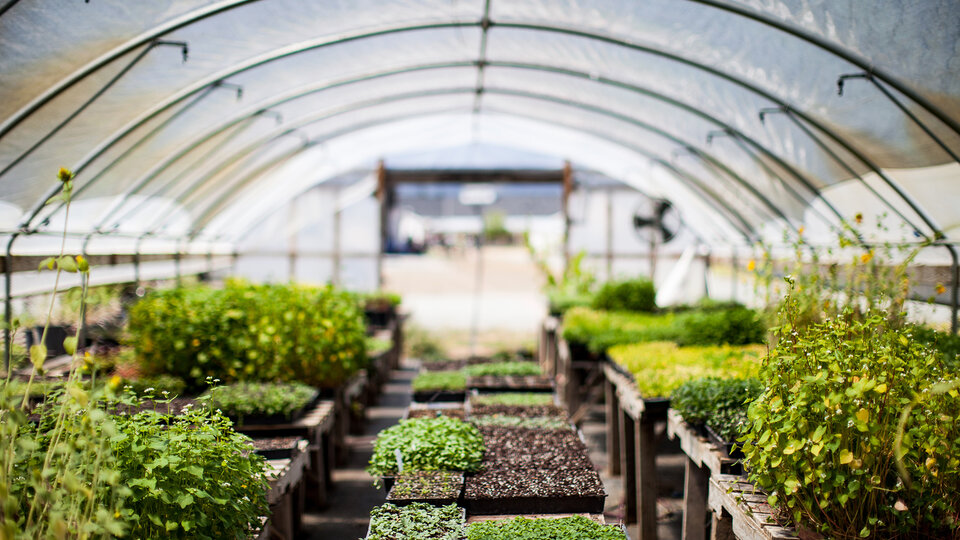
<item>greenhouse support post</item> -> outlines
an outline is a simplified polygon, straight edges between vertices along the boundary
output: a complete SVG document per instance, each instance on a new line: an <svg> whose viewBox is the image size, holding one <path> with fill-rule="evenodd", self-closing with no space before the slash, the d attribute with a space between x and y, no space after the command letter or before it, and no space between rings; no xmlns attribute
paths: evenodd
<svg viewBox="0 0 960 540"><path fill-rule="evenodd" d="M12 356L12 291L11 287L13 259L12 252L12 246L19 233L13 233L7 244L4 261L5 287L4 337L4 360L5 372L9 374Z"/></svg>
<svg viewBox="0 0 960 540"><path fill-rule="evenodd" d="M951 289L951 322L950 326L952 335L956 335L958 331L958 307L960 307L960 279L960 262L956 248L953 244L946 243L945 246L949 251L951 258L951 276L952 280Z"/></svg>
<svg viewBox="0 0 960 540"><path fill-rule="evenodd" d="M607 281L613 279L613 195L613 188L607 188L606 191L606 274Z"/></svg>

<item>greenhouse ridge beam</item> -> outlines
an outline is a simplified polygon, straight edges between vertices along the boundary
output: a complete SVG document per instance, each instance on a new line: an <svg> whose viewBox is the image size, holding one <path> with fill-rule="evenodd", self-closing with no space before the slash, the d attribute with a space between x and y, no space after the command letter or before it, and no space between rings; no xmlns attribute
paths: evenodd
<svg viewBox="0 0 960 540"><path fill-rule="evenodd" d="M399 183L497 183L501 182L528 183L561 183L563 179L562 170L484 169L480 170L434 169L394 169L386 168L387 183L393 185Z"/></svg>

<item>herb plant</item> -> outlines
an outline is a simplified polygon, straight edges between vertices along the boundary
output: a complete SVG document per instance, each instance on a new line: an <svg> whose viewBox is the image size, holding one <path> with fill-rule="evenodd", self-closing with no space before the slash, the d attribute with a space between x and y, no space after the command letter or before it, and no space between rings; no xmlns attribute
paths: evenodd
<svg viewBox="0 0 960 540"><path fill-rule="evenodd" d="M433 391L463 391L466 387L466 377L462 371L432 371L419 374L412 382L412 388L414 392Z"/></svg>
<svg viewBox="0 0 960 540"><path fill-rule="evenodd" d="M652 342L618 346L607 351L612 360L633 374L638 390L645 398L670 397L673 391L687 381L706 376L735 377L745 377L756 376L760 365L759 358L767 349L759 345L737 346L702 346L678 347L675 343L665 342Z"/></svg>
<svg viewBox="0 0 960 540"><path fill-rule="evenodd" d="M538 363L526 361L508 361L506 362L497 362L481 364L468 365L464 370L468 376L517 376L540 375L542 372Z"/></svg>
<svg viewBox="0 0 960 540"><path fill-rule="evenodd" d="M316 396L316 390L309 386L298 383L238 383L231 385L214 387L208 391L209 400L206 405L213 409L218 409L228 416L238 418L242 421L243 417L253 415L282 415L289 418L293 413L307 406Z"/></svg>
<svg viewBox="0 0 960 540"><path fill-rule="evenodd" d="M673 392L671 398L671 407L677 411L688 424L695 425L704 425L710 428L724 441L735 441L742 433L743 428L747 426L747 411L749 406L763 391L763 386L759 379L755 378L740 379L730 378L707 377L686 382Z"/></svg>
<svg viewBox="0 0 960 540"><path fill-rule="evenodd" d="M248 438L233 431L229 420L216 412L195 408L173 418L149 410L129 417L117 417L119 431L109 439L117 464L117 472L123 484L133 491L124 516L130 527L130 536L134 538L155 538L246 539L260 526L260 517L267 513L265 463L262 457L250 451Z"/></svg>
<svg viewBox="0 0 960 540"><path fill-rule="evenodd" d="M620 528L614 525L603 525L584 516L575 516L553 519L549 518L533 519L520 516L509 520L492 520L473 523L467 527L467 540L538 540L547 538L557 540L626 540L626 537Z"/></svg>
<svg viewBox="0 0 960 540"><path fill-rule="evenodd" d="M726 309L711 310L707 311L696 310L686 313L679 317L676 323L679 327L677 342L680 346L691 345L742 345L760 343L765 342L767 330L765 322L759 313L745 307L739 306Z"/></svg>
<svg viewBox="0 0 960 540"><path fill-rule="evenodd" d="M523 406L546 406L554 404L553 395L546 393L524 393L518 392L512 393L508 392L504 393L484 394L471 396L470 400L471 404L483 406L490 405Z"/></svg>
<svg viewBox="0 0 960 540"><path fill-rule="evenodd" d="M366 365L366 328L355 296L327 287L319 288L295 285L254 285L239 281L229 281L223 289L188 287L152 292L131 308L129 330L138 355L148 373L166 373L184 378L190 390L203 391L208 375L226 382L264 380L300 381L315 387L334 387Z"/></svg>
<svg viewBox="0 0 960 540"><path fill-rule="evenodd" d="M399 472L396 450L400 453L403 471L439 470L456 471L474 471L479 467L483 454L483 439L476 427L456 418L442 416L433 418L415 418L403 420L398 424L379 432L367 470L372 475L390 475Z"/></svg>
<svg viewBox="0 0 960 540"><path fill-rule="evenodd" d="M799 522L832 538L891 538L908 533L923 538L952 538L960 525L960 500L956 495L960 482L960 424L956 416L960 406L960 395L953 386L940 391L946 381L956 384L956 373L947 369L938 356L910 336L909 329L898 328L885 311L870 314L849 312L816 325L807 323L802 306L788 297L783 318L787 323L778 329L779 342L761 369L768 387L749 409L750 431L742 438L751 480L770 494L769 501ZM805 324L797 329L788 323L799 316ZM895 451L897 440L902 437L901 456ZM902 457L902 474L897 471L898 457Z"/></svg>
<svg viewBox="0 0 960 540"><path fill-rule="evenodd" d="M419 472L406 473L398 475L395 482L388 495L388 500L441 499L450 500L459 498L463 485L463 474L443 471L417 471Z"/></svg>
<svg viewBox="0 0 960 540"><path fill-rule="evenodd" d="M169 375L157 375L124 380L121 384L124 388L129 387L129 390L138 396L163 396L165 391L170 398L184 393L187 384L181 378Z"/></svg>
<svg viewBox="0 0 960 540"><path fill-rule="evenodd" d="M671 341L680 338L680 331L674 324L676 316L672 313L657 314L621 312L611 312L585 308L575 308L566 313L563 326L563 338L569 342L586 345L592 353L602 353L614 345L651 341Z"/></svg>
<svg viewBox="0 0 960 540"><path fill-rule="evenodd" d="M439 507L424 503L415 502L405 506L399 506L389 503L376 507L371 511L370 530L367 540L463 540L465 536L462 510L455 504Z"/></svg>
<svg viewBox="0 0 960 540"><path fill-rule="evenodd" d="M626 280L610 281L603 284L593 298L592 307L596 309L612 311L652 312L656 310L655 298L656 294L653 282L645 278L635 278Z"/></svg>

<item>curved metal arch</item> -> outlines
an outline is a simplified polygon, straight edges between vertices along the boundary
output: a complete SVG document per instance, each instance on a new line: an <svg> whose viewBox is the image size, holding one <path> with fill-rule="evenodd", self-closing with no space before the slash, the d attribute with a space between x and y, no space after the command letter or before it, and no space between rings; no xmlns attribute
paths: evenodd
<svg viewBox="0 0 960 540"><path fill-rule="evenodd" d="M556 103L611 117L662 137L679 146L691 148L702 159L719 168L737 184L751 193L778 218L782 219L795 230L796 229L780 208L724 164L711 155L693 147L689 142L673 136L653 126L629 116L590 105L529 92L498 89L489 89L485 92L523 97ZM435 95L447 95L471 93L475 91L472 87L435 90L393 95L350 105L332 112L326 112L314 117L302 119L292 126L286 126L284 130L264 137L248 145L225 160L224 164L215 172L199 180L201 184L207 182L220 175L225 167L229 167L264 144L282 136L292 130L339 115L386 103L419 97ZM723 177L712 170L718 179Z"/></svg>
<svg viewBox="0 0 960 540"><path fill-rule="evenodd" d="M856 55L847 49L836 44L820 38L799 28L793 27L751 10L714 0L687 0L694 3L706 5L752 20L780 31L807 42L854 65L891 86L896 90L925 109L956 133L960 135L960 123L945 113L937 106L874 64Z"/></svg>
<svg viewBox="0 0 960 540"><path fill-rule="evenodd" d="M812 194L819 195L818 190L796 170L757 141L716 117L697 108L646 88L607 78L593 76L589 74L568 69L538 64L524 64L513 62L488 62L490 66L544 71L579 78L617 87L642 94L676 107L735 134L792 173ZM462 61L458 62L438 63L407 67L324 84L315 88L310 88L287 95L261 106L268 108L274 107L314 93L341 86L394 75L424 70L475 66L476 62ZM134 187L128 190L122 198L121 203L127 200L154 179L164 169L185 154L179 151L172 154L175 159L164 162L164 166L154 174L150 174L134 183ZM233 124L234 120L189 145L192 148L203 144L208 138L216 135ZM778 175L772 174L771 177L780 180L798 200L806 204L806 200L797 193ZM844 219L827 200L827 205L840 220ZM78 193L95 181L95 178L77 190ZM260 109L249 114L259 114L264 109ZM118 203L114 208L121 208Z"/></svg>
<svg viewBox="0 0 960 540"><path fill-rule="evenodd" d="M459 88L455 89L449 89L441 91L433 91L428 95L453 94L466 94L471 93L475 90L472 88ZM416 93L416 95L406 96L402 98L397 98L395 97L389 98L385 101L395 101L395 100L421 96L425 94ZM523 92L518 93L535 99L547 99L543 96L540 96ZM325 119L322 115L321 117L302 122L300 126L310 123L321 121ZM336 114L341 114L363 108L363 106L358 107L353 107L347 110L340 111ZM663 156L659 156L646 151L646 156L660 159ZM622 117L621 120L635 124L637 120L632 120L628 117ZM508 92L504 92L498 89L490 89L489 93L510 93ZM728 207L728 210L739 219L742 220L738 213L737 213ZM683 140L672 140L676 144L683 144ZM579 105L572 103L565 103L573 107L577 107ZM377 100L377 104L383 103L385 100ZM789 224L789 220L784 217L783 219ZM250 145L250 149L258 145L254 145ZM755 234L751 226L750 230ZM617 115L619 113L612 113L613 115ZM671 164L669 164L670 167L675 167ZM698 185L702 186L698 181ZM716 197L715 193L713 196Z"/></svg>
<svg viewBox="0 0 960 540"><path fill-rule="evenodd" d="M563 27L521 23L499 23L487 20L474 22L453 22L418 25L388 29L342 37L338 39L281 51L255 61L246 63L244 67L238 68L226 75L220 74L214 80L223 78L274 60L316 48L373 37L403 32L430 29L476 27L487 28L496 26L547 32L553 32L596 40L660 56L707 72L754 92L775 103L791 110L800 118L830 138L875 172L911 209L938 237L943 235L931 218L891 179L870 160L849 143L803 112L766 91L740 78L704 64L662 50L591 32ZM0 126L0 137L4 133ZM198 91L203 85L191 91ZM24 226L29 227L29 221Z"/></svg>
<svg viewBox="0 0 960 540"><path fill-rule="evenodd" d="M740 214L695 176L682 170L665 160L658 154L636 145L611 136L607 133L590 130L584 130L556 120L509 112L501 112L494 108L486 106L487 111L508 116L524 118L548 125L558 125L584 133L614 145L619 146L644 157L654 163L662 166L683 185L687 185L707 206L712 208L722 216L729 214L725 219L728 225L742 235L746 244L752 244L756 238L756 231L753 226L744 220Z"/></svg>

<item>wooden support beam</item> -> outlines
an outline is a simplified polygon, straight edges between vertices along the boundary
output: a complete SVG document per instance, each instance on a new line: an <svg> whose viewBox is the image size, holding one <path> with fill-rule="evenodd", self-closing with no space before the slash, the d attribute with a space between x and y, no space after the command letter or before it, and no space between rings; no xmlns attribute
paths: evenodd
<svg viewBox="0 0 960 540"><path fill-rule="evenodd" d="M625 524L632 524L637 522L637 496L636 449L635 420L625 411L618 408L618 417L620 437L623 447L620 455L621 463L620 467L623 479L624 507L623 519Z"/></svg>
<svg viewBox="0 0 960 540"><path fill-rule="evenodd" d="M709 470L701 467L688 456L685 461L684 507L681 539L686 540L706 540L706 531L707 521L710 516L706 504L708 496L709 480Z"/></svg>
<svg viewBox="0 0 960 540"><path fill-rule="evenodd" d="M636 465L637 513L639 525L638 540L657 540L657 506L658 484L656 468L656 439L654 419L648 414L644 414L637 420L634 432L636 439Z"/></svg>
<svg viewBox="0 0 960 540"><path fill-rule="evenodd" d="M621 448L620 431L618 421L619 405L614 386L610 381L605 380L604 385L605 392L606 424L606 430L607 434L606 441L608 460L608 471L613 477L621 474Z"/></svg>

